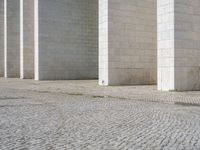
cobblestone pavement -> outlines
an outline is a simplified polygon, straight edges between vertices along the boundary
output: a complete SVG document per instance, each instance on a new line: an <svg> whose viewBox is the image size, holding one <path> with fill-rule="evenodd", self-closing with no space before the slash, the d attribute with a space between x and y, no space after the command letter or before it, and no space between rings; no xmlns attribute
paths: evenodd
<svg viewBox="0 0 200 150"><path fill-rule="evenodd" d="M94 81L76 81L39 82L28 80L23 80L10 79L8 80L0 79L0 150L24 150L29 149L38 150L42 149L47 150L100 150L160 150L200 150L200 108L198 100L199 96L199 92L167 93L157 92L154 86L130 87L100 87L94 86ZM127 90L127 93L123 91ZM93 87L88 86L93 85Z"/></svg>

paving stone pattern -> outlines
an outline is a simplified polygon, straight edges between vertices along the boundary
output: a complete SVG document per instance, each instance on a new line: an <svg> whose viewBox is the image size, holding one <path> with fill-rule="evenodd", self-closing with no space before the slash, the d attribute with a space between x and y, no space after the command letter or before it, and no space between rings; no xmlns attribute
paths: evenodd
<svg viewBox="0 0 200 150"><path fill-rule="evenodd" d="M16 149L14 150L31 149L36 150L40 149L59 150L111 150L144 150L162 150L200 150L200 108L198 104L190 105L186 103L175 103L177 104L159 102L138 100L114 97L97 95L93 94L95 90L98 92L98 88L93 85L90 96L79 89L83 88L88 89L87 85L92 85L93 81L77 81L39 82L28 80L21 81L14 79L0 79L0 150L7 150ZM61 85L66 85L66 87L72 87L66 90ZM84 87L83 83L89 82ZM106 89L111 92L113 90L108 88ZM167 99L166 95L161 98ZM128 87L123 88L128 89Z"/></svg>

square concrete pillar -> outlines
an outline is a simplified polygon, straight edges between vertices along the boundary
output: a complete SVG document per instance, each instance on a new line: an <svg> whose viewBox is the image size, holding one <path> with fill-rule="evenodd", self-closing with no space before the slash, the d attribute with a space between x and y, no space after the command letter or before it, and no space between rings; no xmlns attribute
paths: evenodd
<svg viewBox="0 0 200 150"><path fill-rule="evenodd" d="M157 24L156 17L156 0L124 0L126 1L118 0L100 0L99 3L99 77L99 85L133 85L152 84L156 84L157 76L157 59L156 55L157 51L157 41L156 28Z"/></svg>
<svg viewBox="0 0 200 150"><path fill-rule="evenodd" d="M4 75L4 0L0 0L0 77L3 77Z"/></svg>
<svg viewBox="0 0 200 150"><path fill-rule="evenodd" d="M109 85L108 84L108 51L108 0L99 0L99 84Z"/></svg>
<svg viewBox="0 0 200 150"><path fill-rule="evenodd" d="M171 0L166 1L162 0L158 0L158 89L167 91L174 90L178 91L193 90L200 90L200 43L199 45L200 39L200 6L200 1L198 0L193 1Z"/></svg>
<svg viewBox="0 0 200 150"><path fill-rule="evenodd" d="M5 31L5 77L12 77L16 78L20 77L20 0L5 0L5 8L6 12L5 17L6 26Z"/></svg>
<svg viewBox="0 0 200 150"><path fill-rule="evenodd" d="M21 40L20 65L20 78L25 79L33 79L34 77L34 10L35 0L20 0L20 8L21 24L20 22L21 30Z"/></svg>
<svg viewBox="0 0 200 150"><path fill-rule="evenodd" d="M37 4L35 7L35 14L36 12L35 21L36 26L35 37L35 80L50 80L73 79L94 79L98 78L98 15L98 0L43 0L37 0Z"/></svg>
<svg viewBox="0 0 200 150"><path fill-rule="evenodd" d="M162 0L158 0L157 3L158 27L158 89L161 90L174 90L175 88L175 79L174 81L175 75L175 69L174 56L175 58L174 51L174 44L175 46L174 39L174 21L175 23L174 16L174 0L165 0L167 1Z"/></svg>

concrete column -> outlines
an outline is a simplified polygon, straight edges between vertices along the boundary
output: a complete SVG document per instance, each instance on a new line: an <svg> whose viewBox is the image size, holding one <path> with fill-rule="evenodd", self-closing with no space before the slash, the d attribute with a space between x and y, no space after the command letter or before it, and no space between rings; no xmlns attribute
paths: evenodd
<svg viewBox="0 0 200 150"><path fill-rule="evenodd" d="M108 0L99 0L99 84L108 85L109 82L108 81L108 62Z"/></svg>
<svg viewBox="0 0 200 150"><path fill-rule="evenodd" d="M134 0L128 0L124 1L118 0L103 0L99 2L99 21L100 25L99 30L99 41L100 45L99 50L99 66L100 78L99 83L102 85L115 85L152 84L156 84L157 77L156 68L156 61L157 63L156 54L156 0L140 0L142 1Z"/></svg>
<svg viewBox="0 0 200 150"><path fill-rule="evenodd" d="M181 91L188 90L200 90L200 43L199 45L200 39L200 9L199 11L200 5L200 1L197 0L192 2L191 1L173 0L164 1L162 0L158 0L158 90L164 90L168 91L173 90Z"/></svg>
<svg viewBox="0 0 200 150"><path fill-rule="evenodd" d="M6 42L5 49L5 77L20 77L20 0L6 0L6 14L5 19L6 23L5 36L5 44Z"/></svg>
<svg viewBox="0 0 200 150"><path fill-rule="evenodd" d="M174 0L158 0L157 3L158 27L158 89L161 90L174 90L175 88L175 83L174 79L175 75L174 71L175 69L174 56Z"/></svg>
<svg viewBox="0 0 200 150"><path fill-rule="evenodd" d="M21 30L21 40L20 65L20 78L24 79L30 79L34 78L34 7L35 1L33 0L21 0L20 2L21 8L21 24L20 22Z"/></svg>
<svg viewBox="0 0 200 150"><path fill-rule="evenodd" d="M3 77L4 75L4 0L0 0L0 77Z"/></svg>
<svg viewBox="0 0 200 150"><path fill-rule="evenodd" d="M77 0L57 0L59 1L51 0L38 0L38 4L35 8L37 12L35 21L36 25L35 46L35 80L42 80L81 79L96 79L98 76L98 22L97 18L98 12L98 0L83 0L85 1Z"/></svg>

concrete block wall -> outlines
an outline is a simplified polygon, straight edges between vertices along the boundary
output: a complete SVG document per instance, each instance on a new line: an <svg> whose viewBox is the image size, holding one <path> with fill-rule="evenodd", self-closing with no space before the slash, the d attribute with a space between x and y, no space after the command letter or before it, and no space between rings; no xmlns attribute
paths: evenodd
<svg viewBox="0 0 200 150"><path fill-rule="evenodd" d="M157 48L156 41L157 43L156 26L156 0L122 0L102 0L100 3L100 9L99 13L100 22L100 26L99 30L100 34L100 47L99 51L100 55L99 59L100 69L100 79L99 83L103 85L124 85L139 84L137 85L146 84L156 84L157 74L156 70L157 65L156 64L157 60L156 58Z"/></svg>
<svg viewBox="0 0 200 150"><path fill-rule="evenodd" d="M4 0L0 0L0 77L3 77L4 75Z"/></svg>
<svg viewBox="0 0 200 150"><path fill-rule="evenodd" d="M190 90L200 90L200 38L200 1L198 0L191 1L185 0L171 0L167 2L162 0L157 0L159 1L158 6L158 14L159 12L158 19L159 17L158 28L159 30L158 35L159 39L158 43L158 50L160 54L158 58L159 60L159 65L158 69L160 73L158 80L159 80L158 89L161 90L175 90L179 91Z"/></svg>
<svg viewBox="0 0 200 150"><path fill-rule="evenodd" d="M34 9L35 1L33 0L21 0L20 4L21 6L21 49L20 56L21 54L20 61L20 78L25 79L33 79L34 77L34 30Z"/></svg>
<svg viewBox="0 0 200 150"><path fill-rule="evenodd" d="M16 78L20 77L20 0L6 0L6 14L5 18L6 22L5 39L5 44L6 42L5 49L5 77Z"/></svg>
<svg viewBox="0 0 200 150"><path fill-rule="evenodd" d="M175 82L176 90L200 90L200 36L200 0L187 1L185 0L175 0L175 54Z"/></svg>
<svg viewBox="0 0 200 150"><path fill-rule="evenodd" d="M37 24L38 30L36 31L35 60L35 80L77 79L94 79L98 78L98 15L98 0L55 0L38 0L38 4L35 8L38 13L38 20L35 20Z"/></svg>

